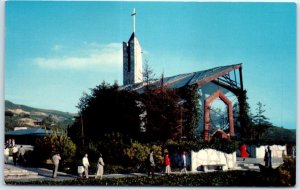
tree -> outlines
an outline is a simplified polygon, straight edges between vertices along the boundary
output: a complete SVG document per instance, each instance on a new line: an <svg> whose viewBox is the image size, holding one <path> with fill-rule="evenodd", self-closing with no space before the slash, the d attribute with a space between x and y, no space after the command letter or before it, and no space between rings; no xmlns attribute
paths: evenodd
<svg viewBox="0 0 300 190"><path fill-rule="evenodd" d="M149 90L150 88L151 81L152 81L156 80L154 79L155 75L152 68L150 67L148 63L150 61L146 60L145 61L143 75L143 80L146 84L146 90Z"/></svg>
<svg viewBox="0 0 300 190"><path fill-rule="evenodd" d="M54 125L55 125L56 121L57 122L52 115L50 115L48 116L43 119L42 120L42 125L46 127L48 129L52 128L50 127Z"/></svg>
<svg viewBox="0 0 300 190"><path fill-rule="evenodd" d="M265 109L264 110L265 105L258 101L255 115L253 115L253 120L252 118L254 125L254 135L256 140L260 140L262 136L262 135L272 124L268 121L269 119L264 115Z"/></svg>
<svg viewBox="0 0 300 190"><path fill-rule="evenodd" d="M75 155L76 150L76 146L68 136L64 134L59 134L55 131L53 134L37 139L34 150L35 160L36 158L37 162L42 162L46 160L51 158L54 153L58 153L61 155L62 159L62 164L68 164L72 162Z"/></svg>
<svg viewBox="0 0 300 190"><path fill-rule="evenodd" d="M197 91L198 89L197 85L193 85L191 86L187 86L179 89L178 92L182 102L183 102L182 107L182 114L183 126L184 130L183 132L183 136L185 136L190 140L194 139L197 136L196 131L197 127L198 129L200 114L200 108L199 101L200 97Z"/></svg>
<svg viewBox="0 0 300 190"><path fill-rule="evenodd" d="M264 109L265 105L260 102L257 103L256 113L253 117L253 121L255 125L270 124L268 121L269 120L264 114L264 113L266 110Z"/></svg>
<svg viewBox="0 0 300 190"><path fill-rule="evenodd" d="M138 97L137 93L133 91L121 90L117 84L110 85L104 82L102 84L97 86L93 89L91 89L91 94L84 94L80 101L78 105L80 119L76 120L72 128L74 131L75 127L77 132L73 132L74 135L78 134L82 134L82 130L83 128L84 139L85 145L88 146L89 142L95 142L100 141L102 137L113 132L116 133L116 132L120 133L124 136L125 140L135 139L139 137L140 131L140 119L139 115L141 112L141 108L137 105ZM78 136L71 136L78 139Z"/></svg>
<svg viewBox="0 0 300 190"><path fill-rule="evenodd" d="M142 94L142 101L145 107L147 113L145 119L146 136L145 138L149 141L165 141L168 139L179 139L181 130L180 119L180 106L178 105L179 97L175 90L172 90L163 88L159 88L154 90L149 91Z"/></svg>
<svg viewBox="0 0 300 190"><path fill-rule="evenodd" d="M247 101L248 97L247 96L247 91L245 90L242 91L241 90L238 96L239 108L238 120L240 121L239 123L240 125L236 128L240 135L242 139L243 140L247 140L252 139L253 129L253 123L250 114L250 107Z"/></svg>
<svg viewBox="0 0 300 190"><path fill-rule="evenodd" d="M17 116L5 116L5 131L14 130L15 127L20 126L18 121L19 117Z"/></svg>

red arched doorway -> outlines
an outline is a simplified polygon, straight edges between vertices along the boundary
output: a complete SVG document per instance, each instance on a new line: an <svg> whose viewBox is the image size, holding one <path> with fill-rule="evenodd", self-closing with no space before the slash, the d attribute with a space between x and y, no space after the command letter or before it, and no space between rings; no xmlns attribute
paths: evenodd
<svg viewBox="0 0 300 190"><path fill-rule="evenodd" d="M209 141L210 139L209 133L210 123L210 106L212 102L218 98L219 98L227 105L229 122L229 128L230 132L229 133L230 137L234 136L234 131L233 114L233 110L231 101L222 93L223 92L219 90L205 100L204 107L204 139L205 141Z"/></svg>

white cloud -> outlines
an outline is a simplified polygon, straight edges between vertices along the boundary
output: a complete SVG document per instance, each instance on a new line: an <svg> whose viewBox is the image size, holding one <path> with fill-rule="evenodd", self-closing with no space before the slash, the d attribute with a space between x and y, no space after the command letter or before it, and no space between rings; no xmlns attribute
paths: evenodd
<svg viewBox="0 0 300 190"><path fill-rule="evenodd" d="M81 47L67 51L62 54L62 52L58 55L54 55L50 57L40 57L34 58L33 62L37 65L42 68L55 69L105 69L103 70L111 69L115 69L121 67L122 63L122 48L121 44L117 43L102 44L92 43L84 43ZM58 45L54 45L52 50L56 51L60 50L62 46Z"/></svg>
<svg viewBox="0 0 300 190"><path fill-rule="evenodd" d="M55 45L50 49L53 51L59 51L64 47L62 46L57 44Z"/></svg>

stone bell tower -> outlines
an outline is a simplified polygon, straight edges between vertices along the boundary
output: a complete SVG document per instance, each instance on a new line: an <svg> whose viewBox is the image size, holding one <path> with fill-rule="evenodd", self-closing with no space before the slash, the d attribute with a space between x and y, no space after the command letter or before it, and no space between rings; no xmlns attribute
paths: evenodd
<svg viewBox="0 0 300 190"><path fill-rule="evenodd" d="M133 13L131 15L133 18L133 32L127 43L123 41L123 85L133 84L136 83L141 82L143 81L142 70L142 49L135 33L135 18L136 14L135 9L133 9Z"/></svg>

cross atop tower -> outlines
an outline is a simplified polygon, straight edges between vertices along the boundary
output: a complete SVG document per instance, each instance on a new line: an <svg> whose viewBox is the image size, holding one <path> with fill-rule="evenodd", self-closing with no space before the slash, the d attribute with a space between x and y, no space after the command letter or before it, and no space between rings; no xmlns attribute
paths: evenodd
<svg viewBox="0 0 300 190"><path fill-rule="evenodd" d="M134 8L132 13L131 15L133 18L133 31L128 41L129 42L123 42L123 85L126 85L138 83L143 81L142 66L142 49L140 45L139 41L136 35L135 34L135 19L136 13Z"/></svg>
<svg viewBox="0 0 300 190"><path fill-rule="evenodd" d="M133 13L131 15L133 18L133 31L135 34L135 14L136 16L135 8L133 8Z"/></svg>

